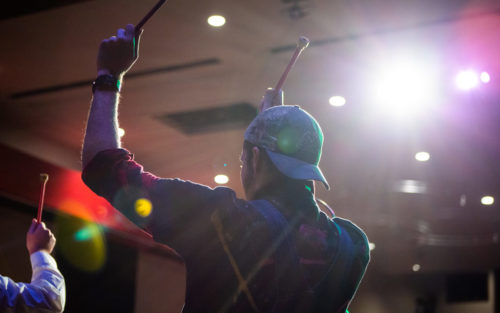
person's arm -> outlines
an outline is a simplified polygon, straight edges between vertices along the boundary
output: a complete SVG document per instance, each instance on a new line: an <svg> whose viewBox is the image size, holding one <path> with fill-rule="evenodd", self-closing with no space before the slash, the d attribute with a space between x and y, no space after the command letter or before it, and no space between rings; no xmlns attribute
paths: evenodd
<svg viewBox="0 0 500 313"><path fill-rule="evenodd" d="M64 278L57 268L57 263L50 254L55 246L55 236L47 229L43 223L39 224L34 219L27 234L27 248L29 252L32 266L32 279L30 284L22 283L17 283L7 277L0 276L0 312L63 312L65 305L66 295L66 291Z"/></svg>
<svg viewBox="0 0 500 313"><path fill-rule="evenodd" d="M89 113L85 136L82 151L82 164L83 168L87 165L98 152L109 149L120 148L120 140L118 134L118 123L117 114L119 98L119 91L97 86L94 91L91 108ZM140 34L137 34L133 25L129 24L125 29L119 29L116 35L102 41L100 45L97 60L97 76L110 75L118 80L118 85L121 86L125 74L133 65L138 57L138 50Z"/></svg>

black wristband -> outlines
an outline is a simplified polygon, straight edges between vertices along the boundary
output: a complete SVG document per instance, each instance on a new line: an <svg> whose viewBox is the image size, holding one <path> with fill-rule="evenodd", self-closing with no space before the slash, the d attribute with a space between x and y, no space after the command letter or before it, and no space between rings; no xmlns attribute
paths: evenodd
<svg viewBox="0 0 500 313"><path fill-rule="evenodd" d="M92 93L95 93L95 90L109 91L120 92L121 86L121 82L119 79L112 75L106 74L107 75L102 75L98 76L94 82L92 84Z"/></svg>

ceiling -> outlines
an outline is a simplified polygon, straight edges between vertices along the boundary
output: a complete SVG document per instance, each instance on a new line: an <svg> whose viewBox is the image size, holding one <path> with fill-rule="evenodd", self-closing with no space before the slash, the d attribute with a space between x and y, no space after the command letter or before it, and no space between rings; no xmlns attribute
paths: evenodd
<svg viewBox="0 0 500 313"><path fill-rule="evenodd" d="M162 122L160 115L203 110L245 102L257 106L265 89L274 86L288 62L299 36L307 36L312 42L298 60L284 86L286 104L298 104L316 117L326 134L321 167L334 190L328 192L319 187L318 196L330 204L338 215L352 220L361 226L376 245L373 255L373 265L385 271L400 273L409 272L414 263L420 263L423 271L481 270L500 267L500 213L498 203L483 207L478 200L485 194L500 197L500 147L498 136L500 129L500 66L499 49L500 6L493 1L379 0L253 0L171 0L144 26L139 59L124 81L120 110L120 125L126 132L122 142L148 170L160 176L182 178L214 186L213 177L222 172L229 176L229 186L243 196L239 180L239 156L244 128L188 134ZM91 94L90 83L96 76L95 61L98 43L129 23L137 23L156 2L149 0L78 1L62 6L36 10L24 15L13 14L0 20L0 31L4 48L0 50L0 142L64 167L80 169L79 155ZM398 63L400 59L410 60L427 74L433 92L409 93L407 100L428 94L421 112L401 120L381 111L372 88L381 81L380 67ZM453 80L458 71L467 68L488 71L492 81L467 92L456 89ZM417 180L426 185L426 194L396 193L394 187L400 180ZM220 28L209 27L206 18L215 13L226 16L227 24ZM348 100L343 108L330 106L327 99L334 95L342 95ZM417 162L413 156L419 151L428 151L432 158L427 162Z"/></svg>

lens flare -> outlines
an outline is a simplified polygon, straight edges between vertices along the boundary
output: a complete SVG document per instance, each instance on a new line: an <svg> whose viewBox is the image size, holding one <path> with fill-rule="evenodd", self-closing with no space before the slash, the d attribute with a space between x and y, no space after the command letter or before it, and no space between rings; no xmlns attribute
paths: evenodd
<svg viewBox="0 0 500 313"><path fill-rule="evenodd" d="M101 226L92 222L88 221L68 215L61 214L56 216L56 231L57 243L56 248L63 258L75 267L83 271L90 272L94 272L100 270L105 264L107 257L107 250L104 233Z"/></svg>
<svg viewBox="0 0 500 313"><path fill-rule="evenodd" d="M100 231L99 227L95 224L90 223L76 232L75 231L74 238L77 241L82 241L91 240L91 239L96 237L96 236L100 235Z"/></svg>
<svg viewBox="0 0 500 313"><path fill-rule="evenodd" d="M142 217L146 217L150 215L152 211L153 207L151 201L145 198L140 198L136 200L135 205L135 210L138 215Z"/></svg>
<svg viewBox="0 0 500 313"><path fill-rule="evenodd" d="M489 83L491 79L490 74L486 72L482 72L480 75L480 80L484 83Z"/></svg>

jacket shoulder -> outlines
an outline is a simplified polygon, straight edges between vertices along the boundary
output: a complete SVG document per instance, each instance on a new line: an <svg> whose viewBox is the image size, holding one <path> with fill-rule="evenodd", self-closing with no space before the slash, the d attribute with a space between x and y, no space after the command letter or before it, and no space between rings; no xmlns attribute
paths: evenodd
<svg viewBox="0 0 500 313"><path fill-rule="evenodd" d="M332 219L333 224L334 222L339 228L340 226L341 231L347 231L350 236L352 241L354 245L359 247L362 251L361 252L369 257L369 242L367 236L363 230L358 226L350 220L338 217L336 217Z"/></svg>

